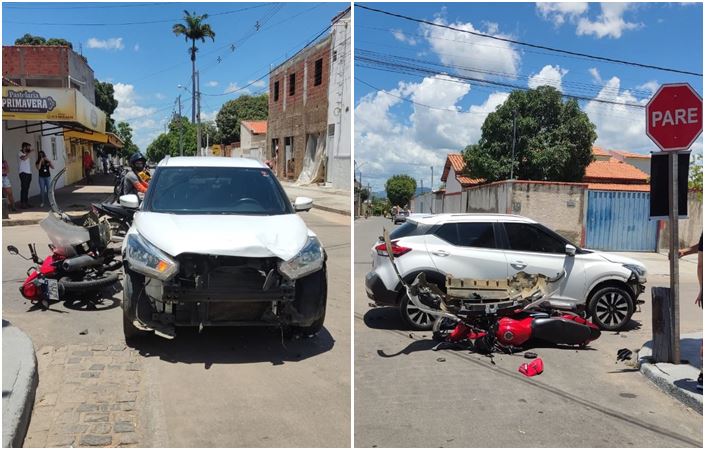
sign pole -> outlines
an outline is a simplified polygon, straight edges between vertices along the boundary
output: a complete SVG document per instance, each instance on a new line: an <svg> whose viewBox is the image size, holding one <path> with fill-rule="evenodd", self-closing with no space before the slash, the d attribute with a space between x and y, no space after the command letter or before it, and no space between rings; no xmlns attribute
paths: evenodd
<svg viewBox="0 0 705 450"><path fill-rule="evenodd" d="M672 312L670 316L671 324L670 348L669 355L669 362L675 364L680 364L680 319L679 296L679 261L678 256L679 246L678 219L679 215L678 204L678 152L670 152L669 157L669 166L670 164L668 190L669 188L669 218L670 242L669 246L670 264L670 296Z"/></svg>

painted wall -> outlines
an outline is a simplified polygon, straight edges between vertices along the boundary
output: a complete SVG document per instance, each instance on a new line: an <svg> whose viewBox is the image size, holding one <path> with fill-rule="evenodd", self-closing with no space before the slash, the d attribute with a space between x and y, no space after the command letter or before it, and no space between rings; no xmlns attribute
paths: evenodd
<svg viewBox="0 0 705 450"><path fill-rule="evenodd" d="M702 199L696 192L689 192L688 197L688 218L679 220L679 248L687 247L697 243L703 231L703 224L702 220L703 216ZM662 226L659 237L659 250L668 252L669 248L669 233L668 220L662 222Z"/></svg>
<svg viewBox="0 0 705 450"><path fill-rule="evenodd" d="M452 166L449 171L448 176L446 183L446 195L451 194L458 193L462 191L462 186L456 177L456 172Z"/></svg>

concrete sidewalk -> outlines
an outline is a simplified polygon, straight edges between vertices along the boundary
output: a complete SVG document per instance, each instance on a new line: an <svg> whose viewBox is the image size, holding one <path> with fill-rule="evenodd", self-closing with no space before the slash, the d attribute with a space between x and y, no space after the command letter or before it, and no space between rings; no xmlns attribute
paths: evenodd
<svg viewBox="0 0 705 450"><path fill-rule="evenodd" d="M296 197L308 197L313 199L313 207L318 209L350 216L351 211L351 198L350 191L336 189L324 186L315 185L297 186L292 182L280 181L292 203Z"/></svg>
<svg viewBox="0 0 705 450"><path fill-rule="evenodd" d="M700 349L702 342L702 333L681 334L681 359L688 362L683 364L651 363L652 347L652 340L646 343L639 352L639 363L640 371L660 388L667 393L698 412L702 415L703 399L702 391L697 389L696 381L702 369L702 362L700 356Z"/></svg>
<svg viewBox="0 0 705 450"><path fill-rule="evenodd" d="M113 194L114 174L97 174L92 177L93 185L76 184L65 186L55 191L55 198L59 207L70 216L79 216L89 211L91 203L98 203L106 201ZM44 207L40 209L41 200L39 196L29 198L29 203L34 206L29 209L18 209L16 213L10 212L8 219L2 219L2 226L11 226L37 224L46 217L50 209L49 203L45 203Z"/></svg>
<svg viewBox="0 0 705 450"><path fill-rule="evenodd" d="M4 448L13 447L13 448L22 447L29 424L38 382L37 362L34 347L29 337L19 329L13 326L8 321L2 320L2 404L3 408L2 421L2 444Z"/></svg>

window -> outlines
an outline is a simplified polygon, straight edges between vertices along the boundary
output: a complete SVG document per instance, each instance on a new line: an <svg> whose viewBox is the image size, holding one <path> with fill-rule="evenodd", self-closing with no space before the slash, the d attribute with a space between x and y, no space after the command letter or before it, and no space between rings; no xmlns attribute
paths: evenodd
<svg viewBox="0 0 705 450"><path fill-rule="evenodd" d="M467 247L488 248L496 248L496 244L493 225L492 223L449 223L441 226L434 234L452 245Z"/></svg>
<svg viewBox="0 0 705 450"><path fill-rule="evenodd" d="M513 223L505 223L504 225L507 233L511 250L546 253L554 253L565 254L565 243L550 235L533 224Z"/></svg>
<svg viewBox="0 0 705 450"><path fill-rule="evenodd" d="M319 86L322 82L322 76L323 62L322 58L315 61L315 69L314 86Z"/></svg>
<svg viewBox="0 0 705 450"><path fill-rule="evenodd" d="M289 95L292 96L295 94L296 88L296 82L295 73L293 73L289 75Z"/></svg>
<svg viewBox="0 0 705 450"><path fill-rule="evenodd" d="M333 52L332 60L333 62L337 61L337 52L335 49Z"/></svg>
<svg viewBox="0 0 705 450"><path fill-rule="evenodd" d="M277 102L279 98L279 81L275 81L274 84L274 102Z"/></svg>

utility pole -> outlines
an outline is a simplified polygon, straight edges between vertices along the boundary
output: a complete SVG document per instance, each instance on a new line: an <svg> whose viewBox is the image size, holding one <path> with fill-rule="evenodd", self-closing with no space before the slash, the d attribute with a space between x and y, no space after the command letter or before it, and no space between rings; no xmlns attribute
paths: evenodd
<svg viewBox="0 0 705 450"><path fill-rule="evenodd" d="M195 74L196 79L194 96L196 97L197 105L196 109L197 133L197 150L196 154L198 155L202 152L201 145L202 147L201 134L201 130L200 107L200 75L198 71L196 71Z"/></svg>
<svg viewBox="0 0 705 450"><path fill-rule="evenodd" d="M431 191L432 191L434 183L433 184L434 178L434 170L433 166L430 167L431 171Z"/></svg>
<svg viewBox="0 0 705 450"><path fill-rule="evenodd" d="M181 102L181 96L179 93L178 100L178 105L179 115L178 119L179 123L179 144L180 156L183 156L183 147L182 136L183 138L182 128L181 113L182 115Z"/></svg>
<svg viewBox="0 0 705 450"><path fill-rule="evenodd" d="M517 112L518 111L514 110L513 115L513 130L512 151L511 164L510 175L510 179L514 180L513 174L514 162L515 154L516 132L516 122Z"/></svg>

